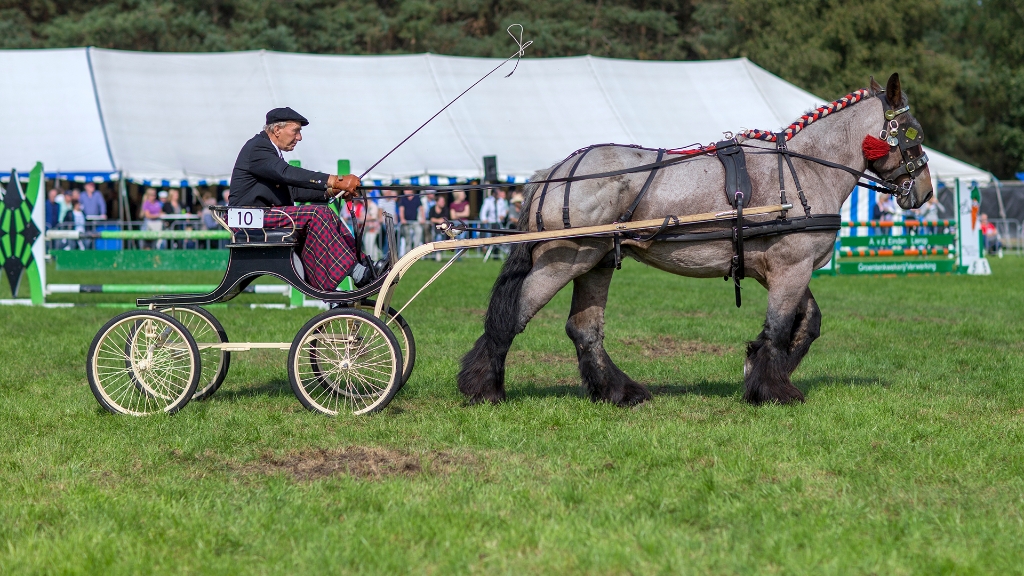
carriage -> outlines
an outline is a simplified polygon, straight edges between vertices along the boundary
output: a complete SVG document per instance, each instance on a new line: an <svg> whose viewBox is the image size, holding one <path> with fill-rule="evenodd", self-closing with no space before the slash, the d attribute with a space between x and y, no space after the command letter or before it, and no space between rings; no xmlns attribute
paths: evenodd
<svg viewBox="0 0 1024 576"><path fill-rule="evenodd" d="M688 225L736 219L736 210L713 213L540 232L509 231L500 236L458 239L470 227L449 222L439 227L449 239L423 244L397 259L394 221L388 215L384 226L389 248L386 269L368 285L351 291L323 292L306 283L295 250L301 239L296 228L271 229L229 227L229 207L215 207L215 218L232 233L227 267L221 283L209 294L161 295L137 299L139 308L113 317L97 332L87 355L87 378L98 403L112 413L140 416L162 412L175 413L192 400L205 400L214 394L227 376L232 353L261 349L287 350L287 371L293 392L305 408L327 415L372 413L384 409L411 376L417 354L412 329L400 313L467 250L503 244L532 243L569 238L618 236L646 230L675 230ZM260 276L275 276L309 297L331 305L304 324L291 342L231 342L219 321L205 306L228 302ZM397 311L390 305L399 280L420 258L437 251L454 251L454 255ZM778 205L739 211L749 216L785 211L793 205ZM249 208L269 212L274 208Z"/></svg>

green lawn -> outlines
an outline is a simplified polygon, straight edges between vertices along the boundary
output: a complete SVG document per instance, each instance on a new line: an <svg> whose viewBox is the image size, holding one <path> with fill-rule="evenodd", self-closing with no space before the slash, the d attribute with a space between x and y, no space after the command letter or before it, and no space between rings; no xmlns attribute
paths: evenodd
<svg viewBox="0 0 1024 576"><path fill-rule="evenodd" d="M411 381L386 410L374 416L327 418L303 410L288 386L284 351L236 353L226 383L210 401L191 403L174 417L122 418L103 413L89 391L84 368L86 351L96 330L117 311L94 307L66 309L0 308L0 573L333 573L1000 574L1024 572L1024 259L993 260L991 277L821 278L811 283L824 315L822 335L793 378L808 397L804 405L752 407L740 401L743 344L761 329L767 293L750 280L744 283L744 308L734 308L731 283L673 277L629 262L613 281L606 331L608 351L624 370L656 391L654 401L631 410L593 403L581 396L572 345L563 333L570 293L563 290L514 344L507 375L509 400L501 406L465 407L454 385L459 359L477 337L497 263L459 262L405 312L417 339L417 366ZM248 310L235 307L216 311L232 340L289 341L315 310ZM50 273L54 282L217 282L219 275ZM438 266L427 261L412 269L398 295L407 298ZM65 299L127 301L125 296L82 296Z"/></svg>

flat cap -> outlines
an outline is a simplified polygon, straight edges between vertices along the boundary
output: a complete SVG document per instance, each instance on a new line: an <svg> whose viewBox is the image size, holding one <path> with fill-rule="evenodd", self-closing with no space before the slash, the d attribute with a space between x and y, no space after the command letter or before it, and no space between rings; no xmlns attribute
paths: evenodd
<svg viewBox="0 0 1024 576"><path fill-rule="evenodd" d="M305 126L309 124L307 119L289 107L285 107L281 108L276 108L269 111L266 116L266 124L272 124L278 122L292 121L297 122L302 126Z"/></svg>

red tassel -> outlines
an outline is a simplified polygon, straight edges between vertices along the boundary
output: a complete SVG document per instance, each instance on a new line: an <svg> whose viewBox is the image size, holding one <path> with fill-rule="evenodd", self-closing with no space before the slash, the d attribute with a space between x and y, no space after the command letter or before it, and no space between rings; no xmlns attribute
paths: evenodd
<svg viewBox="0 0 1024 576"><path fill-rule="evenodd" d="M870 135L866 135L862 143L863 154L867 160L872 161L880 159L888 155L890 151L890 147L888 143L876 137Z"/></svg>

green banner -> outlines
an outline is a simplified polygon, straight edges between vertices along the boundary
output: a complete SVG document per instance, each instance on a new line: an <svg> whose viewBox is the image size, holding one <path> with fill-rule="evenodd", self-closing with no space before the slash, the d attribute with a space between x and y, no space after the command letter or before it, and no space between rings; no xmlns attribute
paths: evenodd
<svg viewBox="0 0 1024 576"><path fill-rule="evenodd" d="M106 270L153 271L165 270L182 271L226 270L228 258L228 250L213 250L198 249L194 250L73 250L69 251L57 250L49 252L58 270L88 270L93 271Z"/></svg>
<svg viewBox="0 0 1024 576"><path fill-rule="evenodd" d="M839 237L841 247L897 248L945 247L953 245L955 241L953 234L935 234L933 235L901 236L897 235L891 236L861 236Z"/></svg>
<svg viewBox="0 0 1024 576"><path fill-rule="evenodd" d="M839 274L845 275L860 274L888 275L895 274L933 274L954 273L956 266L955 260L947 259L945 260L919 260L897 261L884 261L864 260L852 262L841 260L839 264Z"/></svg>

